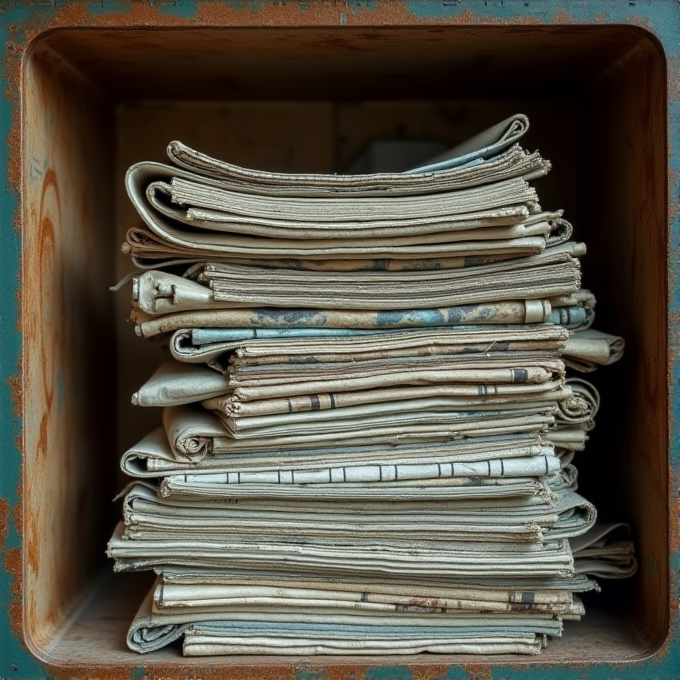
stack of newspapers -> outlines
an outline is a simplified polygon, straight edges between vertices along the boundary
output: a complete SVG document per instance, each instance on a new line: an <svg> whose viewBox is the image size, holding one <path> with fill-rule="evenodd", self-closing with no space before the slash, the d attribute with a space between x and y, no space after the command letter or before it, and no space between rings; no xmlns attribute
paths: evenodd
<svg viewBox="0 0 680 680"><path fill-rule="evenodd" d="M578 593L599 589L594 577L626 577L636 570L627 524L598 524L595 507L578 493L574 453L584 449L599 406L596 388L570 371L586 373L622 357L623 339L591 329L596 298L581 286L580 260L586 245L571 240L572 228L559 211L545 211L529 181L547 174L550 162L518 146L529 120L517 114L412 172L357 175L282 174L245 169L210 158L175 141L167 148L172 164L139 163L127 172L127 191L145 224L129 230L124 248L141 271L132 281L132 318L140 336L164 341L170 357L131 398L138 406L163 408L163 424L122 456L122 469L135 480L124 492L123 517L108 545L117 570L155 570L157 578L130 627L127 645L139 652L153 651L181 638L185 655L284 654L537 653L585 610Z"/></svg>

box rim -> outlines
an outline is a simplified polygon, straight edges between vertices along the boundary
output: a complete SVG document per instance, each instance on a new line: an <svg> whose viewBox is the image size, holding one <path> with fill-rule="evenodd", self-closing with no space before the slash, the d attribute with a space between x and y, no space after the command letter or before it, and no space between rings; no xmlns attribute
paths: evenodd
<svg viewBox="0 0 680 680"><path fill-rule="evenodd" d="M575 8L564 0L549 4L550 9L564 8L550 16L547 9L534 15L538 21L535 25L600 22L596 25L637 25L658 43L669 60L668 85L669 198L668 331L669 402L671 424L669 430L669 491L670 571L669 634L659 649L645 659L620 665L608 663L588 668L588 676L603 677L602 671L616 667L623 676L623 669L643 665L668 677L680 663L680 641L678 637L678 576L680 557L678 481L680 477L680 447L678 381L680 365L677 356L678 322L672 313L680 304L676 259L680 234L677 187L680 170L680 50L677 43L680 12L678 4L664 1L658 3L660 17L656 23L639 15L645 9L596 0ZM20 272L20 262L6 251L17 252L21 245L18 188L21 184L20 140L21 136L19 117L22 66L29 50L56 30L79 28L147 28L150 18L157 21L160 28L171 27L257 26L258 17L254 13L225 2L222 23L202 23L199 10L209 4L181 0L173 6L147 7L137 13L127 3L103 2L89 13L75 4L59 7L38 6L13 8L0 18L0 28L6 40L4 83L8 96L2 100L2 128L9 143L3 153L6 196L1 204L3 243L12 243L16 248L6 248L1 260L6 281L14 283L0 290L0 308L10 316L18 306L15 296L21 294L16 277ZM0 623L0 649L10 665L0 670L5 677L39 677L45 672L31 658L20 642L21 600L20 528L23 509L18 491L19 480L16 468L0 480L0 517L8 517L4 551L7 572L0 585L4 600L10 603L11 621ZM293 18L307 26L384 26L383 18L396 5L421 24L484 26L497 18L496 7L483 9L469 0L451 6L425 2L375 2L376 10L364 9L363 3L349 3L358 9L356 14L344 13L339 6L327 7L321 17L298 9L281 15L282 27ZM0 424L10 423L0 434L3 451L13 453L14 461L3 458L4 471L17 461L23 447L19 440L22 424L20 354L20 330L8 333L10 340L3 349L1 369L3 389L13 394L14 412L3 406ZM528 2L506 2L498 25L519 25ZM542 667L539 663L518 663L508 667L508 675ZM44 659L53 674L78 675L79 669L52 666ZM489 668L501 672L503 668L486 661L462 667ZM253 2L264 12L273 12L271 2ZM568 665L565 671L582 674L584 669ZM609 14L600 20L598 11L606 8Z"/></svg>

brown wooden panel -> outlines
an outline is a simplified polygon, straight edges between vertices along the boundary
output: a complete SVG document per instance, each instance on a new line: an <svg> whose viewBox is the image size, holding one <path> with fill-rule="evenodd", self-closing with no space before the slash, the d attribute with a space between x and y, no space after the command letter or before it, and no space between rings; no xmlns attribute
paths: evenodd
<svg viewBox="0 0 680 680"><path fill-rule="evenodd" d="M22 298L24 345L24 461L25 631L30 644L42 647L51 639L80 598L95 569L101 565L106 532L112 517L110 471L115 464L112 387L117 365L113 339L112 299L108 289L113 277L111 138L112 113L110 102L97 93L58 55L43 47L33 53L27 65L24 98L24 180Z"/></svg>
<svg viewBox="0 0 680 680"><path fill-rule="evenodd" d="M139 437L159 415L130 407L129 396L163 355L159 348L136 338L128 322L129 291L112 296L107 288L130 269L119 249L123 230L137 220L121 185L125 168L137 159L163 159L165 144L174 137L236 163L273 169L329 171L343 167L374 137L396 136L459 139L478 126L519 110L533 117L527 144L553 160L556 170L537 186L546 208L565 207L591 252L585 260L586 281L600 298L598 327L625 335L629 345L626 360L597 377L606 404L590 449L578 459L585 491L611 516L632 522L642 559L639 577L588 599L589 615L551 645L540 660L511 660L518 665L642 659L664 639L668 624L668 472L666 318L666 162L665 71L663 55L641 30L630 26L453 27L350 29L338 36L332 29L57 30L46 35L25 66L23 112L23 194L24 464L25 628L29 644L57 665L70 669L177 662L175 649L141 659L124 649L124 632L142 591L128 591L126 577L108 577L96 588L90 585L116 517L111 501L120 451ZM268 660L230 662L237 673L258 676L267 662L270 673L292 674L293 664ZM224 659L200 662L217 675ZM413 667L432 663L431 656L408 660ZM68 615L88 597L90 602L65 624ZM613 482L608 488L599 483L613 467ZM337 674L353 662L332 662ZM180 661L183 670L195 662Z"/></svg>

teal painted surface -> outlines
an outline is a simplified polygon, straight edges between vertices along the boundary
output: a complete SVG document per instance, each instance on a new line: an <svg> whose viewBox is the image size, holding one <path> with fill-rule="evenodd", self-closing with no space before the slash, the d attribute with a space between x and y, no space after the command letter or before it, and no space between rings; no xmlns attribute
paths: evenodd
<svg viewBox="0 0 680 680"><path fill-rule="evenodd" d="M87 3L87 11L91 16L95 16L113 12L117 12L124 11L128 6L127 2L115 0L94 0Z"/></svg>
<svg viewBox="0 0 680 680"><path fill-rule="evenodd" d="M141 667L137 667L132 669L128 675L129 680L144 680L147 676L146 670Z"/></svg>
<svg viewBox="0 0 680 680"><path fill-rule="evenodd" d="M17 490L20 484L20 452L17 445L22 423L14 411L9 380L17 375L20 352L20 335L16 321L18 310L18 281L21 242L13 222L18 203L17 188L10 186L7 172L8 144L0 144L0 497L10 502L8 534L5 548L0 547L0 559L4 566L6 551L20 547L20 540L12 513L19 500ZM450 0L446 3L428 0L407 0L406 5L415 20L453 19L464 14L475 20L495 19L510 22L527 16L546 24L567 15L572 23L639 23L651 30L662 43L669 58L680 60L680 2L676 0L629 1L624 0ZM619 666L607 664L579 667L542 668L493 666L492 677L499 680L549 677L553 680L591 679L598 680L645 678L680 678L680 624L676 616L671 622L671 642L665 656L659 660ZM669 228L669 311L680 313L680 101L669 102L669 169L677 174L669 191L677 209ZM7 609L12 599L12 578L0 570L0 679L37 679L46 677L45 671L26 650L21 640L11 632ZM42 2L0 0L0 42L4 45L23 33L20 27L33 22L45 24L61 8L78 0L46 0ZM670 467L675 497L680 496L680 364L676 350L671 366L671 432ZM159 13L190 22L198 14L195 0L147 0ZM399 665L369 668L365 672L366 680L411 680L414 675L406 662ZM8 83L4 70L0 76L0 136L7 141L11 127L13 102L8 99ZM99 0L85 3L91 17L129 11L130 3L125 1ZM345 21L377 9L379 2L350 0L343 3ZM252 13L255 21L259 10L273 3L262 0L226 0L226 4L237 10ZM459 680L472 677L459 666L451 665L441 680ZM675 351L680 344L680 325L679 321L669 326L669 344ZM323 680L327 674L321 669L298 672L298 680ZM313 10L314 0L287 2L303 15ZM677 577L680 572L680 551L670 555L670 567ZM130 670L129 677L133 680L145 677L145 669L138 667ZM678 578L671 597L680 602ZM15 58L11 52L5 50L4 60ZM10 31L12 25L19 26L19 31ZM438 664L434 654L430 662Z"/></svg>
<svg viewBox="0 0 680 680"><path fill-rule="evenodd" d="M185 19L195 18L197 9L196 4L192 2L186 2L182 0L168 0L158 5L159 13L172 15L181 17ZM244 2L231 2L230 4L241 10L247 8L254 3ZM258 11L254 7L252 11Z"/></svg>
<svg viewBox="0 0 680 680"><path fill-rule="evenodd" d="M406 0L407 7L413 15L422 19L445 19L459 16L465 13L472 13L475 20L490 19L509 21L527 17L542 23L567 23L559 18L568 17L568 23L580 24L626 24L636 17L643 18L646 25L660 40L669 54L678 52L678 34L680 22L678 18L678 0L473 0L444 0L440 1L424 0Z"/></svg>
<svg viewBox="0 0 680 680"><path fill-rule="evenodd" d="M301 670L296 673L296 680L326 680L328 674L322 669L315 669L313 670Z"/></svg>
<svg viewBox="0 0 680 680"><path fill-rule="evenodd" d="M449 666L446 671L440 680L473 680L473 678L459 666Z"/></svg>
<svg viewBox="0 0 680 680"><path fill-rule="evenodd" d="M412 680L413 676L411 669L407 666L386 666L384 667L375 667L366 669L365 674L366 680Z"/></svg>
<svg viewBox="0 0 680 680"><path fill-rule="evenodd" d="M15 414L12 401L12 391L9 380L17 375L20 356L20 336L17 326L21 240L13 222L18 203L18 189L9 185L7 173L9 150L5 142L0 147L0 392L0 498L8 500L10 504L6 545L0 547L0 664L0 679L43 678L45 673L23 646L22 641L11 633L8 609L12 596L12 578L3 570L8 550L20 548L20 539L12 512L19 500L21 453L16 444L21 432L22 422ZM11 24L21 24L31 14L26 6L17 5L0 14L0 43L5 47L3 59L17 59L12 52L6 49L7 41L16 39L17 35L9 30ZM0 85L0 139L7 140L12 122L12 102L8 100L6 75L3 69Z"/></svg>

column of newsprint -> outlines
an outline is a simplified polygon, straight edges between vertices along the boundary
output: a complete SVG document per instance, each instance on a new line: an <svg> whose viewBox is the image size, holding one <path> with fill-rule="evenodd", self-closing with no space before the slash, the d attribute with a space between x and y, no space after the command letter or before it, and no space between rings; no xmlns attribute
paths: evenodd
<svg viewBox="0 0 680 680"><path fill-rule="evenodd" d="M135 652L151 652L180 639L184 655L257 654L537 654L585 611L579 593L600 589L594 578L623 578L635 572L636 563L626 524L599 524L595 507L578 493L574 454L585 448L599 405L599 393L582 375L621 358L623 339L590 328L595 317L593 293L581 288L580 258L586 251L559 210L544 210L531 182L548 173L551 163L519 146L529 120L517 114L412 172L357 175L311 175L262 172L234 166L172 141L167 164L139 163L128 170L126 188L143 221L129 230L123 247L140 271L132 281L132 317L138 336L164 341L170 357L131 398L140 407L163 407L163 425L122 455L121 468L134 479L124 493L123 516L107 547L117 571L154 570L158 576L130 626L127 643Z"/></svg>

